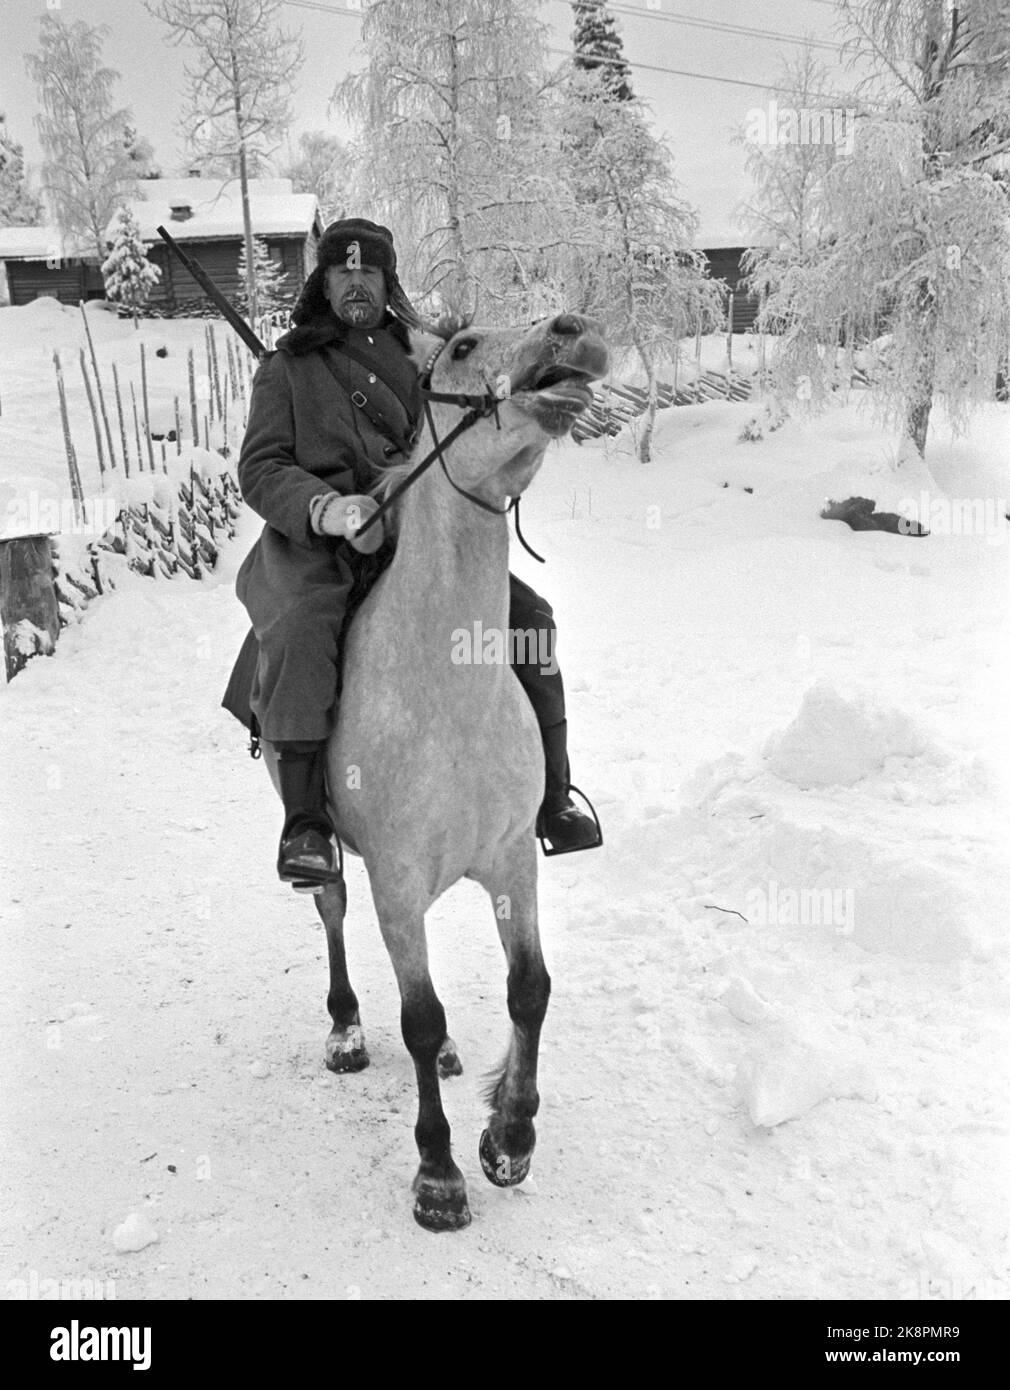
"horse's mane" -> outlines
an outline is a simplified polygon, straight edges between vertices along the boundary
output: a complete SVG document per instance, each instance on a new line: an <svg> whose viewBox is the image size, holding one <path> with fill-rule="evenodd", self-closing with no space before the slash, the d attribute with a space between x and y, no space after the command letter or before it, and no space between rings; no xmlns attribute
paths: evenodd
<svg viewBox="0 0 1010 1390"><path fill-rule="evenodd" d="M473 321L473 317L446 311L434 322L422 321L421 330L438 338L444 344L457 334L470 326ZM370 490L370 495L383 501L412 470L413 449L410 455L401 462L384 469L382 475Z"/></svg>

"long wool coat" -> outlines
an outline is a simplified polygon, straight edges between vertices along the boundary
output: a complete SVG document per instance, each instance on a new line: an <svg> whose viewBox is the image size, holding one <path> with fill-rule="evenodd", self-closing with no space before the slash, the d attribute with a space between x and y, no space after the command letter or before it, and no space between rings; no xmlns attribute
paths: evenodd
<svg viewBox="0 0 1010 1390"><path fill-rule="evenodd" d="M382 326L369 330L342 327L334 320L316 335L295 329L261 365L254 380L249 417L237 471L244 498L267 524L240 569L235 587L252 620L255 648L248 638L224 699L224 705L247 725L250 706L263 736L271 741L323 739L329 732L336 693L337 644L354 575L365 559L342 539L317 536L310 527L310 503L318 494L367 492L382 468L399 461L420 412L416 370L407 356L407 337L401 325L388 314ZM415 407L407 411L393 393L352 369L340 349L344 342L372 361ZM371 411L378 409L389 430L382 432L350 398L353 388L365 385ZM250 694L249 673L253 656L257 664ZM341 378L338 382L326 365L327 358Z"/></svg>

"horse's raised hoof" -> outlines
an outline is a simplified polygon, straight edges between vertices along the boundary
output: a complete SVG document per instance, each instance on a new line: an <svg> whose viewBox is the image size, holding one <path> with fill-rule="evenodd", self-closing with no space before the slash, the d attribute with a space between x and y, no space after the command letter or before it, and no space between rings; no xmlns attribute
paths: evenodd
<svg viewBox="0 0 1010 1390"><path fill-rule="evenodd" d="M532 1148L524 1155L513 1157L497 1149L489 1129L485 1129L482 1133L479 1145L479 1157L484 1174L493 1185L500 1187L516 1186L524 1181L530 1171L532 1156Z"/></svg>
<svg viewBox="0 0 1010 1390"><path fill-rule="evenodd" d="M440 1079L446 1079L453 1076L458 1076L462 1074L463 1070L455 1044L451 1038L446 1037L439 1052L437 1059L438 1072Z"/></svg>
<svg viewBox="0 0 1010 1390"><path fill-rule="evenodd" d="M451 1184L444 1180L425 1179L419 1176L414 1185L415 1199L413 1212L416 1222L425 1229L432 1232L457 1231L466 1228L472 1220L467 1198L465 1184L461 1175L457 1183Z"/></svg>
<svg viewBox="0 0 1010 1390"><path fill-rule="evenodd" d="M334 1029L326 1039L324 1061L328 1069L336 1073L348 1073L360 1071L369 1065L370 1060L365 1043L363 1031L360 1025L351 1025L342 1031Z"/></svg>

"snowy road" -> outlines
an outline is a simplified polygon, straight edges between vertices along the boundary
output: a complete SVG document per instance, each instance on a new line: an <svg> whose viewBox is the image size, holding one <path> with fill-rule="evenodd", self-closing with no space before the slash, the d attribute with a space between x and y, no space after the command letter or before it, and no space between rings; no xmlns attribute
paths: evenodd
<svg viewBox="0 0 1010 1390"><path fill-rule="evenodd" d="M555 603L569 695L574 778L595 797L608 840L603 852L541 862L541 914L554 991L544 1036L540 1136L532 1182L513 1192L490 1188L478 1170L479 1077L496 1062L507 1035L504 972L489 904L473 885L459 885L428 916L434 974L466 1072L442 1088L475 1220L462 1235L432 1237L410 1219L415 1081L399 1032L397 996L359 862L349 865L348 957L373 1061L363 1074L338 1078L324 1070L326 944L312 906L272 877L279 807L218 699L245 625L230 582L253 532L249 523L211 583L130 581L1 694L0 762L7 790L2 908L8 999L0 1024L4 1069L1 1285L28 1278L113 1280L118 1298L735 1298L948 1296L970 1283L1007 1296L1006 985L999 788L985 762L1006 696L990 666L1001 622L996 548L983 552L984 574L951 548L794 520L824 483L808 478L810 439L786 431L751 454L732 444L747 407L715 406L667 413L664 463L647 470L594 449L553 451L523 516L532 543L550 554L548 570L519 569ZM871 711L816 695L796 729L802 746L866 763L852 786L800 787L787 748L774 775L760 758L766 739L795 721L806 693L822 679L868 696ZM768 881L854 890L857 925L757 921L749 891ZM111 1234L131 1211L142 1214L159 1234L143 1251L118 1253Z"/></svg>

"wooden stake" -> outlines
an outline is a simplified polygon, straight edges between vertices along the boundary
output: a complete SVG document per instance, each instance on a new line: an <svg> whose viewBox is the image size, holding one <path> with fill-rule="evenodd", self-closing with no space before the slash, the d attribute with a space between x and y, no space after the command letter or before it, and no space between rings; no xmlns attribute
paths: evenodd
<svg viewBox="0 0 1010 1390"><path fill-rule="evenodd" d="M190 398L192 438L194 446L199 444L199 427L195 378L195 365L194 350L190 348L188 354L188 379Z"/></svg>
<svg viewBox="0 0 1010 1390"><path fill-rule="evenodd" d="M182 443L181 442L181 422L179 398L177 394L174 398L174 411L176 442L177 447L176 450L177 455L181 454Z"/></svg>
<svg viewBox="0 0 1010 1390"><path fill-rule="evenodd" d="M209 324L205 323L204 343L206 360L206 377L208 385L208 409L212 416L214 403L213 388L212 369Z"/></svg>
<svg viewBox="0 0 1010 1390"><path fill-rule="evenodd" d="M727 360L729 373L732 373L732 348L734 308L734 292L730 289L728 298L727 339Z"/></svg>
<svg viewBox="0 0 1010 1390"><path fill-rule="evenodd" d="M88 375L83 347L79 352L79 362L83 377L88 401L93 422L101 487L104 492L104 476L105 472L104 453L98 417L91 385Z"/></svg>
<svg viewBox="0 0 1010 1390"><path fill-rule="evenodd" d="M87 340L89 345L101 411L109 452L111 467L115 467L115 460L112 436L105 404L103 388L101 383L100 374L89 324L85 313L83 300L78 302L84 323Z"/></svg>
<svg viewBox="0 0 1010 1390"><path fill-rule="evenodd" d="M80 523L83 518L83 491L75 452L71 437L64 384L58 351L54 350L53 359L56 374L61 416L71 489L76 519Z"/></svg>
<svg viewBox="0 0 1010 1390"><path fill-rule="evenodd" d="M132 380L130 384L130 389L135 429L137 453L138 457L138 472L143 471L143 458L138 410L134 386Z"/></svg>
<svg viewBox="0 0 1010 1390"><path fill-rule="evenodd" d="M218 419L222 418L223 410L221 380L218 357L216 339L212 323L208 329L212 367L212 387L217 410Z"/></svg>
<svg viewBox="0 0 1010 1390"><path fill-rule="evenodd" d="M117 410L123 456L123 463L126 477L130 477L130 471L125 424L117 366L113 361L112 369Z"/></svg>
<svg viewBox="0 0 1010 1390"><path fill-rule="evenodd" d="M147 386L147 378L145 345L141 343L140 348L141 359L142 393L146 437L150 471L155 471L154 455L151 434L148 391Z"/></svg>

